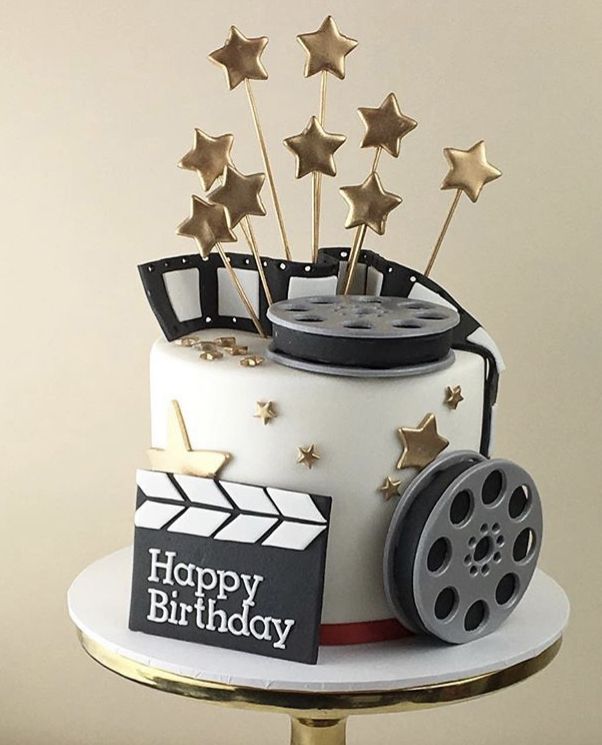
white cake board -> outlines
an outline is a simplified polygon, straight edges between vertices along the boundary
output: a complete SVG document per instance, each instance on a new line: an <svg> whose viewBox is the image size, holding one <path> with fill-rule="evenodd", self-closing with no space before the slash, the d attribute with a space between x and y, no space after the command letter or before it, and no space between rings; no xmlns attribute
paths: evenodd
<svg viewBox="0 0 602 745"><path fill-rule="evenodd" d="M68 594L69 615L80 631L109 651L145 665L188 678L245 687L305 692L384 691L443 683L498 671L535 657L559 639L568 621L569 605L566 595L557 583L541 571L537 571L520 605L500 629L490 635L465 645L450 646L422 636L364 645L321 647L317 665L306 665L202 645L156 637L128 630L128 621L132 558L132 548L125 548L96 562L82 572L73 583Z"/></svg>

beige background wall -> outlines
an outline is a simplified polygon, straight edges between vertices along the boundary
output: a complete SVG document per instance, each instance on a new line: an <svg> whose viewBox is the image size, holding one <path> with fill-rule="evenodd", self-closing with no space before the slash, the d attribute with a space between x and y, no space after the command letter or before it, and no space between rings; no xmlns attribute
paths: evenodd
<svg viewBox="0 0 602 745"><path fill-rule="evenodd" d="M207 53L221 44L232 21L248 34L272 37L265 58L272 78L255 86L297 256L304 256L309 244L309 181L294 183L292 158L278 144L282 137L298 132L317 105L317 79L302 79L303 54L293 37L316 28L326 12L333 12L343 30L361 40L361 47L350 57L346 82L330 84L328 126L352 138L339 160L341 182L353 183L367 173L370 155L356 148L362 129L354 108L378 103L395 89L405 111L420 121L398 161L382 158L384 183L404 196L404 205L391 217L386 237L370 246L422 268L452 195L437 190L445 169L442 146L466 147L485 136L491 161L506 172L474 206L464 199L434 275L477 315L502 345L509 368L503 379L497 451L532 469L546 501L547 536L541 564L569 590L575 613L562 653L551 668L526 684L474 703L424 713L356 719L350 728L353 742L504 743L599 743L601 497L599 473L600 365L600 192L602 111L600 85L602 5L596 1L525 0L391 1L213 2L3 0L0 10L0 191L2 366L0 388L0 430L2 437L0 648L0 744L152 744L175 742L283 744L287 736L286 718L224 710L151 692L104 672L81 653L66 614L65 594L70 581L87 563L131 541L134 468L142 464L148 439L147 352L157 329L138 283L136 263L193 249L173 231L187 213L194 177L175 168L197 125L215 134L232 129L237 134L236 157L242 170L261 170L242 89L228 94L220 71L205 61ZM323 243L344 242L344 205L330 181L325 185ZM279 254L274 230L265 220L260 234L268 253Z"/></svg>

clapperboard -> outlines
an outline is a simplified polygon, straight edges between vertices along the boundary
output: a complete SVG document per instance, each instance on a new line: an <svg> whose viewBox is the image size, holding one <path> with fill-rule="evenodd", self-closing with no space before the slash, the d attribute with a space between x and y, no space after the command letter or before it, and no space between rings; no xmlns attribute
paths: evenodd
<svg viewBox="0 0 602 745"><path fill-rule="evenodd" d="M157 471L139 470L137 476L133 576L129 628L151 634L313 664L317 661L327 541L331 506L330 497Z"/></svg>

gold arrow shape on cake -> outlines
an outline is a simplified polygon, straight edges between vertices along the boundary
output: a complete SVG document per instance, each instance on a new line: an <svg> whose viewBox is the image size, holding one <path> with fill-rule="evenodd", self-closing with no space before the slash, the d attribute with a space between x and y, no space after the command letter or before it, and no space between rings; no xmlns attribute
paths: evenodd
<svg viewBox="0 0 602 745"><path fill-rule="evenodd" d="M168 415L167 432L167 447L163 449L150 448L148 452L152 470L184 474L208 478L216 476L223 467L232 457L230 453L207 450L192 450L183 416L178 401L172 399Z"/></svg>

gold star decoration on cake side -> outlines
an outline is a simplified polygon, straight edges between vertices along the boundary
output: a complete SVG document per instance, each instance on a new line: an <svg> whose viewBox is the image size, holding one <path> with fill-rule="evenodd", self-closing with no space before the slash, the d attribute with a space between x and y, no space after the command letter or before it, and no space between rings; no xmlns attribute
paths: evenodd
<svg viewBox="0 0 602 745"><path fill-rule="evenodd" d="M268 78L268 74L260 58L268 42L268 37L247 38L233 25L224 46L211 53L209 58L224 69L230 90L234 89L242 82L248 79L264 80Z"/></svg>
<svg viewBox="0 0 602 745"><path fill-rule="evenodd" d="M450 169L442 184L441 189L459 189L465 192L472 202L476 202L484 185L500 177L503 173L487 161L484 141L479 141L467 151L451 148L444 148L444 154L450 165Z"/></svg>
<svg viewBox="0 0 602 745"><path fill-rule="evenodd" d="M260 418L263 424L265 425L269 424L272 420L278 416L277 412L276 412L274 403L271 401L256 401L256 411L254 415L255 418Z"/></svg>
<svg viewBox="0 0 602 745"><path fill-rule="evenodd" d="M376 172L372 172L361 185L341 187L340 191L343 197L348 204L349 210L345 227L350 228L366 225L379 235L384 234L388 214L403 201L400 197L383 189L379 176Z"/></svg>
<svg viewBox="0 0 602 745"><path fill-rule="evenodd" d="M356 40L341 34L333 18L329 14L316 32L297 35L297 39L306 52L307 56L304 74L309 77L319 72L326 71L341 79L345 78L345 57L359 44Z"/></svg>
<svg viewBox="0 0 602 745"><path fill-rule="evenodd" d="M298 448L298 452L297 463L305 465L310 470L317 461L320 460L320 456L315 445L313 444L303 447L303 446Z"/></svg>
<svg viewBox="0 0 602 745"><path fill-rule="evenodd" d="M394 157L398 157L402 138L414 129L417 125L416 121L402 113L394 93L390 93L384 100L380 107L376 108L364 107L359 108L358 112L365 126L366 131L361 144L362 148L372 147L383 148Z"/></svg>
<svg viewBox="0 0 602 745"><path fill-rule="evenodd" d="M383 494L385 501L389 501L392 498L399 495L399 488L401 484L401 481L394 480L389 477L386 477L383 483L379 488L379 491Z"/></svg>
<svg viewBox="0 0 602 745"><path fill-rule="evenodd" d="M445 392L445 403L451 410L456 410L458 406L464 399L462 394L462 390L460 385L456 385L454 386L447 386Z"/></svg>
<svg viewBox="0 0 602 745"><path fill-rule="evenodd" d="M226 212L229 227L234 228L244 218L250 215L263 216L267 213L260 197L260 193L265 181L265 175L261 173L244 175L232 166L229 165L225 167L223 184L208 196L212 202L222 205Z"/></svg>
<svg viewBox="0 0 602 745"><path fill-rule="evenodd" d="M183 416L178 401L171 402L168 414L167 431L167 445L165 449L149 449L148 454L152 469L166 472L184 474L208 478L215 477L223 467L232 457L230 453L205 450L192 450Z"/></svg>
<svg viewBox="0 0 602 745"><path fill-rule="evenodd" d="M231 153L234 139L232 134L226 134L216 137L211 137L199 129L195 129L195 136L194 147L187 153L183 157L178 164L180 168L196 171L200 179L203 188L206 192L212 187L217 178L221 176L225 167L232 164Z"/></svg>
<svg viewBox="0 0 602 745"><path fill-rule="evenodd" d="M428 465L449 445L449 441L437 433L437 424L435 414L429 413L423 419L417 428L401 427L397 431L403 447L402 454L398 461L396 468L399 470L405 468L414 467L421 469Z"/></svg>
<svg viewBox="0 0 602 745"><path fill-rule="evenodd" d="M296 177L301 178L310 173L317 172L330 176L336 176L336 167L333 155L343 144L346 140L345 135L333 134L325 131L316 117L312 116L306 128L299 134L285 139L284 143L295 155L297 168Z"/></svg>
<svg viewBox="0 0 602 745"><path fill-rule="evenodd" d="M177 229L177 235L194 238L197 244L203 259L208 257L216 243L229 242L236 242L236 237L228 225L225 210L222 205L209 203L194 194L192 198L191 217L182 222Z"/></svg>

